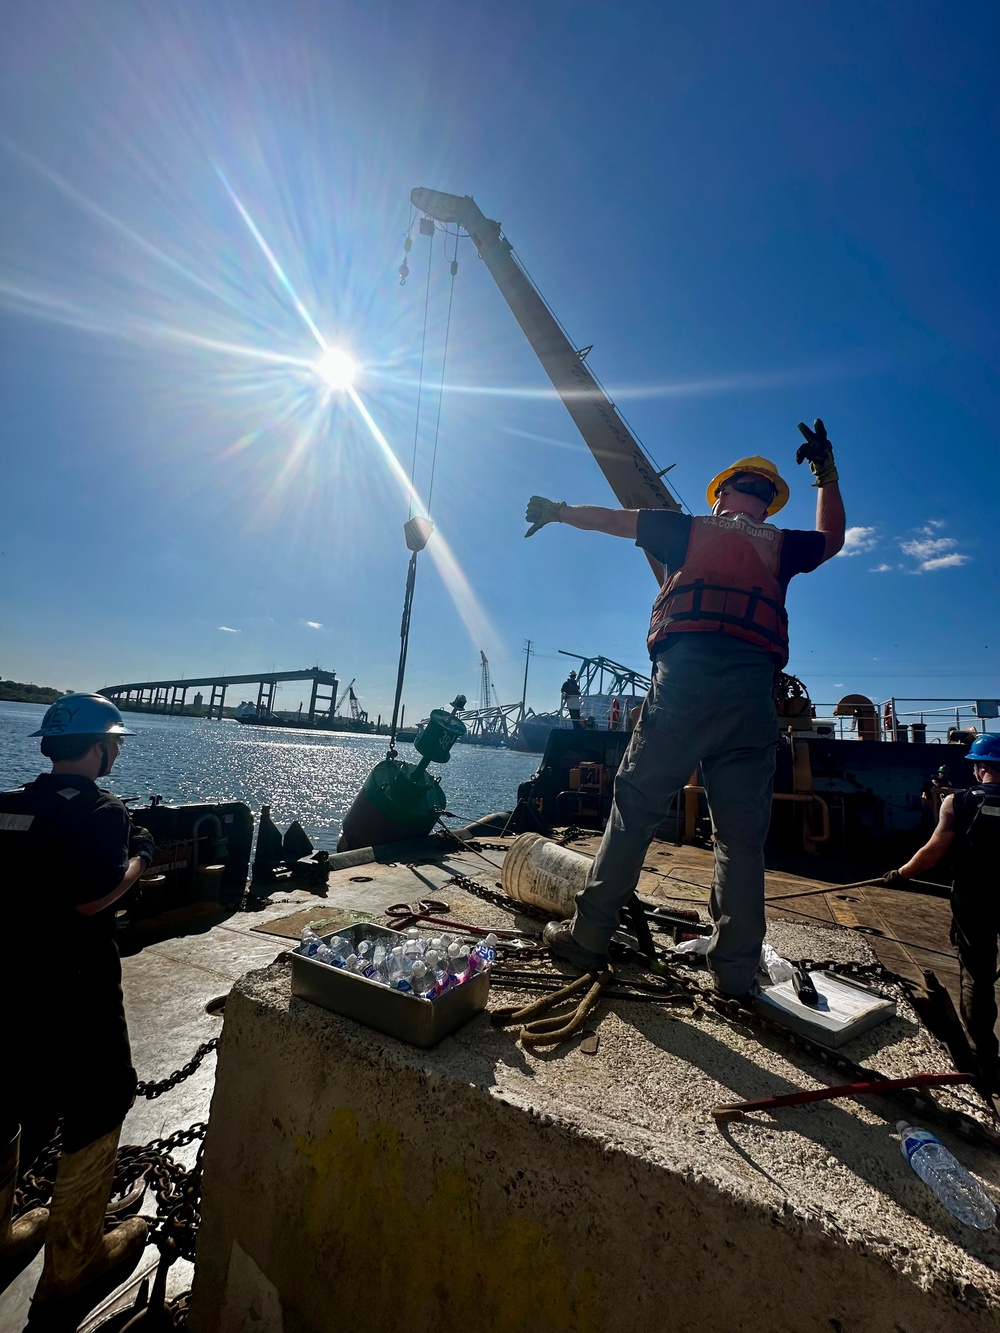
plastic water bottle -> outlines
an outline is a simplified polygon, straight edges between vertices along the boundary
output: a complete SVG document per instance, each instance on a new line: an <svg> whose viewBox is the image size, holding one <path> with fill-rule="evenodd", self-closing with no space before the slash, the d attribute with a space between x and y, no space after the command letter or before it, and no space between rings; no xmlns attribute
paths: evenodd
<svg viewBox="0 0 1000 1333"><path fill-rule="evenodd" d="M477 974L486 968L491 967L496 957L497 936L490 932L472 951L469 956L470 970L470 975Z"/></svg>
<svg viewBox="0 0 1000 1333"><path fill-rule="evenodd" d="M460 943L454 942L447 947L447 960L445 966L455 985L460 984L466 980L470 974L468 951L464 949Z"/></svg>
<svg viewBox="0 0 1000 1333"><path fill-rule="evenodd" d="M307 957L311 957L317 954L318 950L322 947L322 939L308 926L301 931L301 940L299 948L299 953Z"/></svg>
<svg viewBox="0 0 1000 1333"><path fill-rule="evenodd" d="M981 1229L990 1229L997 1219L994 1205L975 1178L969 1174L948 1149L929 1131L909 1125L901 1119L896 1126L901 1138L901 1150L915 1172L931 1189L943 1205L963 1224Z"/></svg>
<svg viewBox="0 0 1000 1333"><path fill-rule="evenodd" d="M439 954L433 949L429 949L425 957L425 963L434 981L435 988L438 995L442 994L454 984L454 979L449 973Z"/></svg>
<svg viewBox="0 0 1000 1333"><path fill-rule="evenodd" d="M433 975L423 961L417 960L413 965L410 975L410 980L414 993L423 998L430 1000L436 998L438 992Z"/></svg>
<svg viewBox="0 0 1000 1333"><path fill-rule="evenodd" d="M347 959L352 953L352 947L349 941L343 937L334 936L316 952L316 957L329 965L340 968L344 967Z"/></svg>
<svg viewBox="0 0 1000 1333"><path fill-rule="evenodd" d="M403 946L396 946L391 949L386 959L386 968L391 985L399 977L407 974L410 966L410 961L404 954Z"/></svg>

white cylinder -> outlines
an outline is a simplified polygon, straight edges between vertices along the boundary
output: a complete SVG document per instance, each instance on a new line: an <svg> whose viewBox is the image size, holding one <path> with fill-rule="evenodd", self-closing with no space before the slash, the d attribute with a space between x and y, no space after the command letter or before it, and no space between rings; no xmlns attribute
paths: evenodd
<svg viewBox="0 0 1000 1333"><path fill-rule="evenodd" d="M583 888L592 863L591 859L533 833L527 833L515 838L503 862L501 876L502 888L510 897L550 912L557 918L570 918L575 910L574 895Z"/></svg>

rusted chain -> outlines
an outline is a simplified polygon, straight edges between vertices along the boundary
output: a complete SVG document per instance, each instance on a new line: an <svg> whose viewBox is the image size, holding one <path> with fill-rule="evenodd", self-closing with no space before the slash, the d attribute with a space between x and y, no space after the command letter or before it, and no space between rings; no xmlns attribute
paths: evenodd
<svg viewBox="0 0 1000 1333"><path fill-rule="evenodd" d="M194 1073L207 1055L218 1047L219 1038L215 1037L199 1046L191 1060L161 1081L141 1081L136 1085L136 1098L154 1099L171 1090Z"/></svg>

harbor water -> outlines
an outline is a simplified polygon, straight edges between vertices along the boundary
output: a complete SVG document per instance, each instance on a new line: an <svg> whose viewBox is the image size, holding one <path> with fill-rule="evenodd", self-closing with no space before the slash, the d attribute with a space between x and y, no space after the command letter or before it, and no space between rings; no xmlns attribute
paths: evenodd
<svg viewBox="0 0 1000 1333"><path fill-rule="evenodd" d="M386 753L386 736L243 727L232 719L217 720L125 713L126 725L139 734L128 739L111 775L100 783L131 804L146 805L154 794L171 804L235 800L245 802L257 817L262 804L270 804L273 821L283 829L297 818L316 847L334 850L343 817L371 769ZM514 807L517 785L536 771L538 755L460 744L453 748L449 764L433 767L447 795L450 827L459 827L485 814ZM39 705L0 702L0 789L15 788L49 767L29 733L37 728L45 710ZM399 744L400 758L415 763L420 758L411 744Z"/></svg>

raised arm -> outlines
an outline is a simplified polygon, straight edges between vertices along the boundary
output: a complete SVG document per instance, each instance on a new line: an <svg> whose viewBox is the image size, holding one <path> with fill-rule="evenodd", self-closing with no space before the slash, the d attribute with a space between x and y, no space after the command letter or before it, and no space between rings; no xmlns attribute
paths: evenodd
<svg viewBox="0 0 1000 1333"><path fill-rule="evenodd" d="M614 509L595 506L570 506L564 502L554 502L539 496L532 496L528 503L525 518L532 526L524 536L531 537L543 526L551 522L560 522L584 530L599 531L611 535L634 540L637 534L637 522L638 510Z"/></svg>
<svg viewBox="0 0 1000 1333"><path fill-rule="evenodd" d="M591 530L634 540L637 534L637 522L638 510L613 509L595 506L573 506L563 505L558 520L564 523L582 530Z"/></svg>
<svg viewBox="0 0 1000 1333"><path fill-rule="evenodd" d="M845 512L838 481L834 481L821 486L818 491L816 513L816 529L824 535L826 540L826 547L823 560L827 560L836 555L843 547L845 538Z"/></svg>
<svg viewBox="0 0 1000 1333"><path fill-rule="evenodd" d="M839 489L839 476L825 425L821 419L815 419L812 430L800 421L798 428L805 442L796 452L796 463L807 462L816 479L813 484L819 489L816 516L816 529L824 535L826 544L823 560L828 560L842 549L845 537L845 511Z"/></svg>

